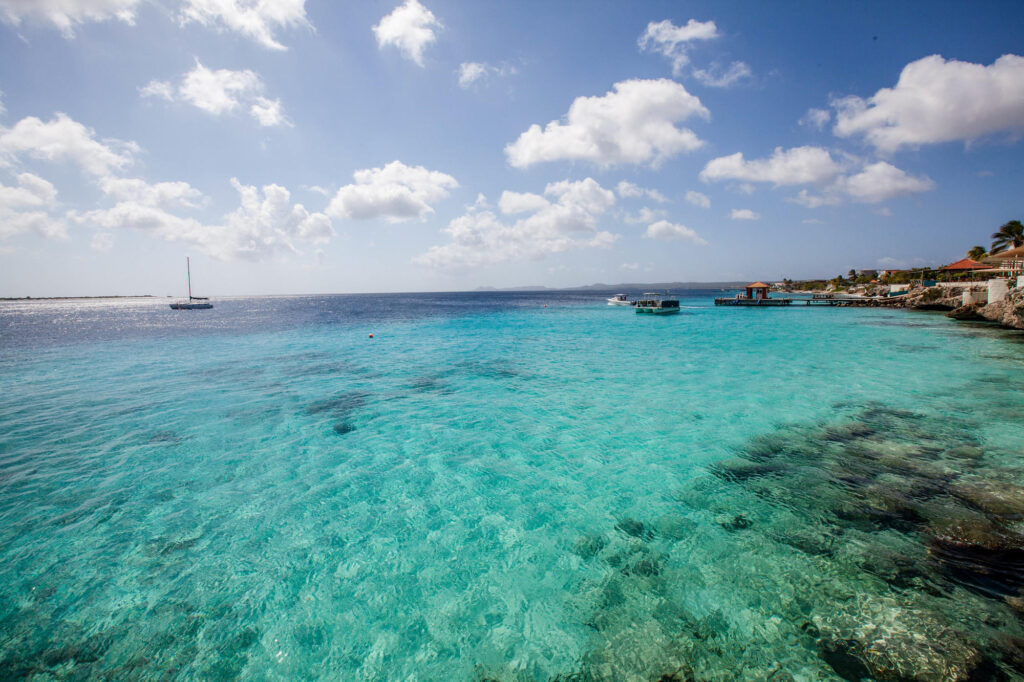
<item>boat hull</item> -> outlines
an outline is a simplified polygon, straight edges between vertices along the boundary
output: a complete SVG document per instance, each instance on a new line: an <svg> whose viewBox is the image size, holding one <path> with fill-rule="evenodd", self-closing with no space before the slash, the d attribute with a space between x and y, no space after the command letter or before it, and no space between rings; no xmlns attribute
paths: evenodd
<svg viewBox="0 0 1024 682"><path fill-rule="evenodd" d="M170 309L179 310L213 309L213 304L211 303L173 303L169 304Z"/></svg>
<svg viewBox="0 0 1024 682"><path fill-rule="evenodd" d="M680 309L678 307L674 308L663 308L639 307L635 310L637 314L666 315L679 313Z"/></svg>

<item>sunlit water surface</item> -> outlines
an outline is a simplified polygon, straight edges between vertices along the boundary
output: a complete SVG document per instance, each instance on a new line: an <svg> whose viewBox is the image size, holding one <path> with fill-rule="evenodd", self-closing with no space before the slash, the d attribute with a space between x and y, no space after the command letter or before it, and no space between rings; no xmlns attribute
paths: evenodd
<svg viewBox="0 0 1024 682"><path fill-rule="evenodd" d="M715 309L711 292L689 292L680 315L656 318L605 305L602 294L470 294L228 299L209 311L175 312L162 301L0 303L0 677L46 679L613 679L1024 679L1024 494L1024 338L923 313L866 309Z"/></svg>

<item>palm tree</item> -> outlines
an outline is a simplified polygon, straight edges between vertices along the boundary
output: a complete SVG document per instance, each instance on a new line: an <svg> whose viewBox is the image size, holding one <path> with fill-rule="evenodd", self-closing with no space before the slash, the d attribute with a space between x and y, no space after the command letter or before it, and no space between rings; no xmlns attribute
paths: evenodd
<svg viewBox="0 0 1024 682"><path fill-rule="evenodd" d="M987 255L987 253L983 246L978 245L971 248L967 253L967 257L972 260L979 261Z"/></svg>
<svg viewBox="0 0 1024 682"><path fill-rule="evenodd" d="M999 231L992 234L993 241L990 253L994 254L1007 248L1014 248L1024 246L1024 225L1018 220L1011 220L1000 227Z"/></svg>

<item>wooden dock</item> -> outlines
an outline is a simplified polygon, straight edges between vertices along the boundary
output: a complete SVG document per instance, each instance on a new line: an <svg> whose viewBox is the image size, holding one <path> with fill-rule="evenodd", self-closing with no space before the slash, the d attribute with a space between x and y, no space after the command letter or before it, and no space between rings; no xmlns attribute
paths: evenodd
<svg viewBox="0 0 1024 682"><path fill-rule="evenodd" d="M713 302L717 306L768 307L790 306L802 304L806 306L825 307L846 306L855 305L872 300L886 300L868 297L852 298L840 298L825 294L817 294L810 297L762 298L748 298L741 295L733 297L716 297Z"/></svg>

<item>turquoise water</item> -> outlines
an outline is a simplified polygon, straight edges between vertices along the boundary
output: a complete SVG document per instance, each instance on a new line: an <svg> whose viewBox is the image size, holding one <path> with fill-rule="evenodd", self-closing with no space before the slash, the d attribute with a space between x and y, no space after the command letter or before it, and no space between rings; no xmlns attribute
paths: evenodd
<svg viewBox="0 0 1024 682"><path fill-rule="evenodd" d="M711 292L693 292L678 316L652 318L605 305L602 296L483 294L233 299L208 312L173 312L161 301L8 303L0 306L0 677L7 679L195 679L616 680L1024 679L1024 336L928 314L866 309L715 310Z"/></svg>

